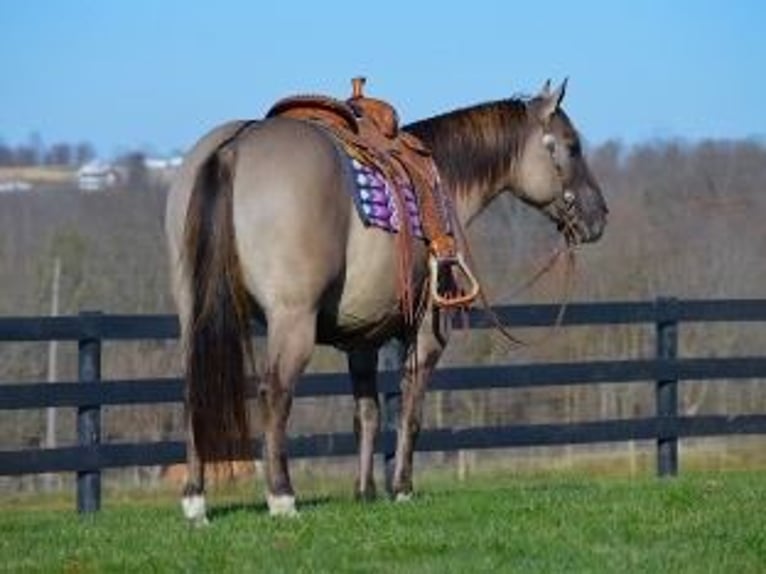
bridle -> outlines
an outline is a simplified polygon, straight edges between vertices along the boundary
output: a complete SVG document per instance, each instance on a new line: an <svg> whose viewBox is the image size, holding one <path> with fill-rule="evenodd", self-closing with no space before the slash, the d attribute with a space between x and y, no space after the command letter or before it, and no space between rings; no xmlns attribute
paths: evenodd
<svg viewBox="0 0 766 574"><path fill-rule="evenodd" d="M550 129L549 122L541 122L543 131L542 142L547 151L553 167L560 191L550 205L546 208L554 215L560 230L564 236L568 245L574 245L578 243L578 234L576 218L576 208L577 193L567 186L564 169L556 155L557 139Z"/></svg>

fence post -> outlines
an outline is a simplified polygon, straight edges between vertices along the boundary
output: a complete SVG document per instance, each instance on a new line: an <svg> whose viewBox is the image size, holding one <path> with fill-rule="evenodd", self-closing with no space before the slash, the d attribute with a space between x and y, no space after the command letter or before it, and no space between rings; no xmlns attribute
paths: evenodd
<svg viewBox="0 0 766 574"><path fill-rule="evenodd" d="M677 358L678 346L678 323L677 302L676 298L658 298L656 303L658 312L656 328L656 356L658 360L673 360ZM656 381L656 415L661 422L667 420L671 421L678 416L678 379L673 376L668 378L661 378ZM678 439L675 433L667 433L662 429L657 438L657 471L659 476L675 476L678 472ZM671 425L661 425L661 429L673 427Z"/></svg>
<svg viewBox="0 0 766 574"><path fill-rule="evenodd" d="M398 381L394 387L385 389L382 395L382 430L387 434L392 433L396 436L400 418L401 406L401 390ZM400 375L403 361L403 345L397 340L392 340L380 349L379 356L379 370ZM395 463L396 441L382 440L384 463L385 486L388 493L393 493L393 479Z"/></svg>
<svg viewBox="0 0 766 574"><path fill-rule="evenodd" d="M100 333L94 326L101 312L81 312L80 317L84 328L78 343L78 362L79 384L101 383L101 344ZM89 469L77 471L77 508L79 513L91 513L99 510L101 505L101 468ZM77 413L77 430L78 446L89 447L100 444L101 438L101 404L79 405Z"/></svg>

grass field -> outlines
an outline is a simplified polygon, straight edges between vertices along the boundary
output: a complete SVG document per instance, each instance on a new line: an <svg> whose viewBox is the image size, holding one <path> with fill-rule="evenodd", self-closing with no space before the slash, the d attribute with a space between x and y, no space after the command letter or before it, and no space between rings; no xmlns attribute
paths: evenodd
<svg viewBox="0 0 766 574"><path fill-rule="evenodd" d="M67 167L49 166L32 166L30 167L0 167L0 181L6 181L19 180L37 183L55 184L60 183L73 182L76 177L75 170Z"/></svg>
<svg viewBox="0 0 766 574"><path fill-rule="evenodd" d="M423 494L410 504L395 504L384 500L366 505L355 503L345 494L317 494L304 498L299 519L269 519L263 506L245 492L222 494L212 501L212 523L208 528L192 529L182 521L176 499L166 494L108 499L101 514L83 518L68 510L29 501L7 501L0 515L0 570L11 572L447 572L766 572L766 482L762 473L693 474L672 480L527 477L480 477L461 484L437 482L423 486Z"/></svg>

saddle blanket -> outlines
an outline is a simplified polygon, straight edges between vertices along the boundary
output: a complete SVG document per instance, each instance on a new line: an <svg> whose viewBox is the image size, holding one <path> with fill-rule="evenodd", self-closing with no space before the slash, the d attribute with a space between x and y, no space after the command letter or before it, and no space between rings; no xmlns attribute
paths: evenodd
<svg viewBox="0 0 766 574"><path fill-rule="evenodd" d="M401 188L406 214L401 214L395 194L394 183L389 181L379 168L356 157L350 156L355 182L355 186L353 200L362 221L366 226L373 226L394 234L399 232L402 227L403 216L407 218L412 235L426 241L430 240L425 235L417 196L410 182L406 182ZM446 199L442 194L438 194L437 203L442 214L450 213L445 204ZM451 223L448 217L442 220L446 222L448 235L452 235Z"/></svg>

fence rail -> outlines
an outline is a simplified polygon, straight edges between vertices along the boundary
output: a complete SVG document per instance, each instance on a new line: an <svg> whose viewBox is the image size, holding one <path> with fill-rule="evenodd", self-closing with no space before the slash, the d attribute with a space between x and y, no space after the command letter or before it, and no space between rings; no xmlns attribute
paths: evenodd
<svg viewBox="0 0 766 574"><path fill-rule="evenodd" d="M678 416L678 383L682 380L743 379L766 379L766 357L678 358L678 324L698 322L766 322L766 299L732 300L680 300L663 298L650 302L573 303L568 306L561 326L636 324L655 324L657 354L651 359L444 368L436 371L428 390L447 391L654 381L656 409L654 417L559 424L544 424L424 430L417 444L420 451L435 451L640 440L657 441L657 472L662 476L678 473L678 438L732 434L766 434L766 414L730 416ZM78 511L91 512L100 508L101 470L114 467L173 464L185 460L185 444L175 441L103 445L101 441L101 406L108 405L175 403L182 401L182 381L178 378L103 381L101 375L101 342L177 338L179 331L176 316L143 316L109 315L90 312L65 318L0 318L0 342L63 340L77 342L79 351L78 381L58 383L0 384L0 410L70 407L77 409L77 447L0 451L0 476L54 472L77 472ZM293 457L345 456L357 451L353 433L333 433L291 437L288 449ZM394 423L400 401L398 373L391 362L381 373L379 383L386 421L376 448L390 467L395 445ZM543 327L555 324L559 309L556 305L514 305L493 309L501 324L508 327ZM308 374L297 388L297 397L315 397L350 394L350 384L345 373ZM468 323L473 330L493 327L482 311L471 311ZM252 441L252 454L258 451L257 441ZM254 334L263 334L261 327L254 326ZM454 327L466 328L461 320Z"/></svg>

